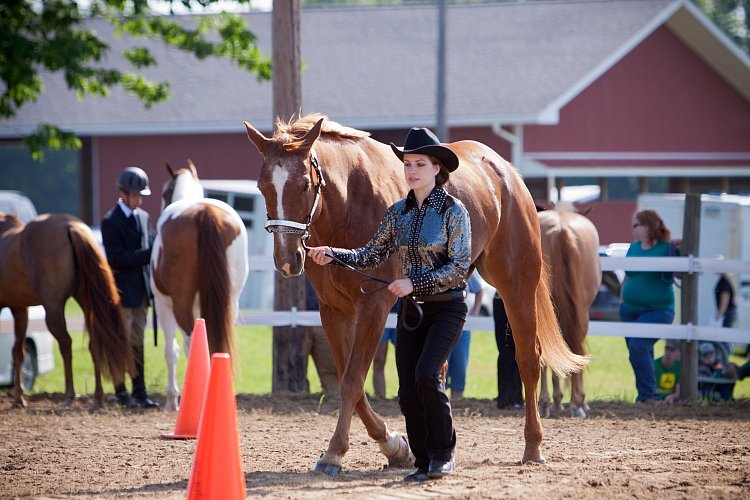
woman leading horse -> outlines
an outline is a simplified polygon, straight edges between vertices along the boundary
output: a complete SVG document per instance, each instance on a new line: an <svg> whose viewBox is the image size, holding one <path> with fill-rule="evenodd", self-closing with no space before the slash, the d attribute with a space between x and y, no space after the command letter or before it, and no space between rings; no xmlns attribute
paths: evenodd
<svg viewBox="0 0 750 500"><path fill-rule="evenodd" d="M297 276L306 270L320 301L321 318L334 353L341 382L341 409L336 429L326 452L315 468L334 475L341 469L341 459L349 447L348 438L352 415L355 410L392 465L408 466L401 437L387 428L383 419L372 410L363 389L366 375L378 345L388 312L396 297L385 292L365 297L359 291L361 276L335 266L305 266L304 240L309 237L309 246L324 244L342 248L358 248L371 239L388 207L406 195L403 185L403 164L389 146L370 139L368 133L339 125L316 113L286 124L279 122L272 138L266 137L245 121L248 136L264 157L258 182L269 214L268 229L274 232L274 258L277 269L285 276ZM550 297L546 272L543 267L538 220L534 202L516 170L489 147L470 140L444 145L458 157L460 167L451 176L446 191L465 205L471 220L472 247L470 260L487 282L507 297L506 306L517 346L520 373L526 389L526 443L522 461L542 462L541 445L543 434L536 404L536 390L542 361L562 376L581 370L588 360L571 352L562 339ZM401 277L394 258L374 270L374 275L390 282Z"/></svg>

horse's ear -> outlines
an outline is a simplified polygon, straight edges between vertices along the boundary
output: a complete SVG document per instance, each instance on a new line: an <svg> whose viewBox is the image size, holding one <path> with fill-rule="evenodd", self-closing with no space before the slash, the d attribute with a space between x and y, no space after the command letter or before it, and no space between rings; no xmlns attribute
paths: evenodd
<svg viewBox="0 0 750 500"><path fill-rule="evenodd" d="M253 127L249 122L243 121L244 126L245 125L247 133L249 139L256 147L261 154L265 157L267 154L273 141L265 136Z"/></svg>
<svg viewBox="0 0 750 500"><path fill-rule="evenodd" d="M304 137L299 143L299 149L306 152L310 150L315 142L319 137L321 133L322 124L325 119L324 117L319 119L316 123Z"/></svg>
<svg viewBox="0 0 750 500"><path fill-rule="evenodd" d="M170 163L169 162L165 160L165 163L164 161L167 170L171 178L174 178L175 176L174 170Z"/></svg>
<svg viewBox="0 0 750 500"><path fill-rule="evenodd" d="M198 179L197 169L195 166L195 165L191 159L188 159L187 161L189 170L192 172L194 178Z"/></svg>

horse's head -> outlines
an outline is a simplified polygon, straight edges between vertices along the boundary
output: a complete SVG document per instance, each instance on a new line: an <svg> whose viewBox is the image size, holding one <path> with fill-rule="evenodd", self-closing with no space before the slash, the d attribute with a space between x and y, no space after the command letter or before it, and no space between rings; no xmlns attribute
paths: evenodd
<svg viewBox="0 0 750 500"><path fill-rule="evenodd" d="M188 159L188 167L175 170L170 163L165 161L166 168L170 178L164 184L162 190L162 210L167 206L176 201L186 199L198 199L203 198L204 194L203 189L199 181L196 168L192 161Z"/></svg>
<svg viewBox="0 0 750 500"><path fill-rule="evenodd" d="M313 149L314 142L319 138L325 117L318 115L309 115L289 125L277 123L277 131L272 138L268 138L258 131L248 122L244 122L249 138L255 145L264 158L257 185L264 197L267 210L268 221L265 228L274 234L274 259L276 267L285 277L300 275L304 270L305 251L302 243L316 214L320 196L320 190L324 183Z"/></svg>
<svg viewBox="0 0 750 500"><path fill-rule="evenodd" d="M8 213L0 212L0 234L3 234L10 229L18 227L22 227L24 225L20 219L16 215Z"/></svg>

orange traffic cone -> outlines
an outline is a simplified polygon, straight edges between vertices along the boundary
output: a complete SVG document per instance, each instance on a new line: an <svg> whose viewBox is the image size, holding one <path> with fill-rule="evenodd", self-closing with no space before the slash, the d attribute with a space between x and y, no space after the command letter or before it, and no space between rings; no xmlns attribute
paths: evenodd
<svg viewBox="0 0 750 500"><path fill-rule="evenodd" d="M195 320L186 369L185 378L174 433L170 434L161 434L161 438L176 439L196 439L202 407L208 382L210 363L206 329L204 319L200 318Z"/></svg>
<svg viewBox="0 0 750 500"><path fill-rule="evenodd" d="M205 498L210 499L246 499L246 483L244 474L242 469L237 420L237 409L234 391L231 361L229 354L223 353L216 353L212 355L209 384L201 415L191 474L188 484L187 499Z"/></svg>

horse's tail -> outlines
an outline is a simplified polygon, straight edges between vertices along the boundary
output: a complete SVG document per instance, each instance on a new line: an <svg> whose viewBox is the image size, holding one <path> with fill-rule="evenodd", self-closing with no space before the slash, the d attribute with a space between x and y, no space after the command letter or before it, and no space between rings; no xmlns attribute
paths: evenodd
<svg viewBox="0 0 750 500"><path fill-rule="evenodd" d="M589 362L590 357L576 354L571 351L563 338L550 294L549 282L550 277L547 265L543 264L540 279L536 293L537 317L537 331L541 352L542 362L563 378L572 373L580 372Z"/></svg>
<svg viewBox="0 0 750 500"><path fill-rule="evenodd" d="M578 268L574 263L582 260L581 252L573 240L574 236L565 226L561 226L557 243L550 256L550 266L562 274L552 278L552 295L563 337L570 348L575 354L584 354L584 342L588 329L588 304L584 296L585 288L580 277L575 275Z"/></svg>
<svg viewBox="0 0 750 500"><path fill-rule="evenodd" d="M77 280L77 285L74 295L83 309L86 326L90 336L90 348L92 356L100 362L102 375L108 378L119 378L127 372L134 375L136 371L131 348L126 331L120 303L120 299L112 271L90 230L82 222L74 222L68 225L68 233L73 249Z"/></svg>
<svg viewBox="0 0 750 500"><path fill-rule="evenodd" d="M205 320L210 353L221 352L232 354L234 344L233 335L233 316L231 298L231 285L225 246L220 229L223 224L220 209L208 204L205 210L201 210L196 220L198 231L198 252L201 269L198 274L198 287L200 300L201 315Z"/></svg>

